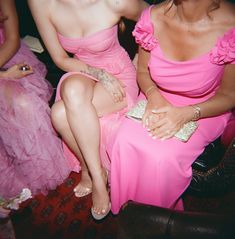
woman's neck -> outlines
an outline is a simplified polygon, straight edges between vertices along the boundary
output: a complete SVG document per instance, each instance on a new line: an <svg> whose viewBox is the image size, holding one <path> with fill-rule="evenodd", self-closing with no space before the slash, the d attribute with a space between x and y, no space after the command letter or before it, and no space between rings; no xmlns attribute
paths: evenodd
<svg viewBox="0 0 235 239"><path fill-rule="evenodd" d="M213 1L211 0L183 0L177 5L176 6L176 14L180 20L182 22L191 24L200 22L209 18L208 14L208 10Z"/></svg>

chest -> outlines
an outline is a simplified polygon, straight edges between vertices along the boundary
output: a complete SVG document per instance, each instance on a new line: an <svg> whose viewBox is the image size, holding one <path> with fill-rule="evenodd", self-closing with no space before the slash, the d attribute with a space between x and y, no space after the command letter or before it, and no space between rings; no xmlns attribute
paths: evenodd
<svg viewBox="0 0 235 239"><path fill-rule="evenodd" d="M109 27L114 25L113 14L107 8L104 1L100 0L93 3L86 4L84 3L89 1L82 1L75 4L71 4L67 2L62 2L56 5L56 9L53 10L53 14L51 16L51 20L53 24L59 33L68 37L74 38L78 38L85 37L94 33L98 31Z"/></svg>
<svg viewBox="0 0 235 239"><path fill-rule="evenodd" d="M155 26L154 36L158 39L160 47L164 53L165 57L171 60L180 61L185 61L193 59L205 54L212 50L216 43L221 33L221 31L217 29L206 27L191 27L187 25L185 26L180 26L180 27L176 24L168 23L166 22Z"/></svg>

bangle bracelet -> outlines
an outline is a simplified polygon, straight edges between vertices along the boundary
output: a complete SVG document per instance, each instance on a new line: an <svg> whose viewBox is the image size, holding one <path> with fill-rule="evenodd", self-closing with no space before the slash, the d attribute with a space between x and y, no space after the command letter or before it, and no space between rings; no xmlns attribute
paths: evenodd
<svg viewBox="0 0 235 239"><path fill-rule="evenodd" d="M192 121L196 121L200 119L201 115L201 108L197 105L191 105L191 107L192 107L194 111L194 115L193 116Z"/></svg>
<svg viewBox="0 0 235 239"><path fill-rule="evenodd" d="M151 86L146 90L145 94L147 98L148 96L148 94L157 87L155 86Z"/></svg>

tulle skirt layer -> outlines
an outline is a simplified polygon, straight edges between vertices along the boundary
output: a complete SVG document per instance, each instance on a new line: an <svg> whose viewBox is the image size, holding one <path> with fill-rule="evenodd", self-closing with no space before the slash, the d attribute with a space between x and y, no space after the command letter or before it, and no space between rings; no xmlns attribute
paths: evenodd
<svg viewBox="0 0 235 239"><path fill-rule="evenodd" d="M21 192L22 188L29 188L34 195L40 192L45 193L49 190L53 189L65 179L71 171L71 167L64 157L60 140L57 136L52 126L50 116L50 110L48 103L52 93L52 86L45 80L46 70L45 66L32 54L28 48L22 45L16 56L3 67L8 67L15 64L24 62L31 65L35 73L20 79L0 79L0 176L0 196L6 199L15 196Z"/></svg>

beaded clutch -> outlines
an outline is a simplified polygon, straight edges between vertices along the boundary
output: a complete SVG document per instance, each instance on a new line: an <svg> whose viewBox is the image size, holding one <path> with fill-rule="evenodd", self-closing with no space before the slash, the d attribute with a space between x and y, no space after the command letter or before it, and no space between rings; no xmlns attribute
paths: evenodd
<svg viewBox="0 0 235 239"><path fill-rule="evenodd" d="M198 126L196 121L191 121L183 125L183 127L173 136L175 137L181 141L183 142L187 142L192 135L194 133ZM139 121L141 121L146 108L147 102L146 100L141 100L132 108L126 113L126 117Z"/></svg>

